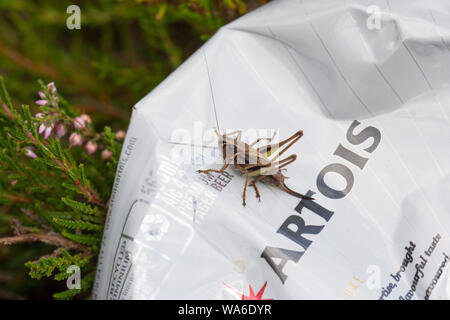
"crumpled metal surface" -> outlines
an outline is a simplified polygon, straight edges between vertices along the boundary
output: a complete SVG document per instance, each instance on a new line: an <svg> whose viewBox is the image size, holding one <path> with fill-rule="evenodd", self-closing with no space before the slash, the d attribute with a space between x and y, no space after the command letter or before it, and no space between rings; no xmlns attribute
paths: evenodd
<svg viewBox="0 0 450 320"><path fill-rule="evenodd" d="M185 63L135 106L116 175L99 261L93 297L99 299L333 299L448 299L450 295L448 264L450 252L450 24L448 1L388 0L287 0L272 2L224 27ZM314 200L301 200L265 183L260 185L261 203L249 187L246 207L242 207L243 175L231 168L220 174L198 174L197 169L221 168L220 153L211 155L217 142L213 130L216 126L212 95L215 101L219 125L223 129L239 128L244 130L244 141L251 142L249 131L268 130L267 138L276 129L283 140L301 129L305 135L283 155L298 154L297 160L285 168L289 187L298 192L312 196ZM204 164L207 158L216 160L211 164Z"/></svg>

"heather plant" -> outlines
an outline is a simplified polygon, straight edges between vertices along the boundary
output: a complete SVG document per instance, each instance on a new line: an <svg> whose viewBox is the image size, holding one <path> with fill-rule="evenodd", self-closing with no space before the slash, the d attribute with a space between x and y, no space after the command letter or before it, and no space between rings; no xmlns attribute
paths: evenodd
<svg viewBox="0 0 450 320"><path fill-rule="evenodd" d="M53 246L54 251L26 264L30 271L30 277L37 279L51 277L56 280L64 280L71 275L67 272L68 266L75 265L82 269L81 287L77 289L69 289L55 294L54 298L69 298L90 288L94 277L94 263L100 241L107 208L107 202L124 134L121 130L115 133L108 127L98 132L94 129L90 116L76 112L59 93L54 83L45 84L41 82L36 103L40 111L33 116L28 105L23 105L19 108L13 106L6 89L2 78L0 78L0 121L3 125L0 131L0 165L1 179L0 200L3 204L4 211L0 216L4 222L8 221L14 235L0 238L0 246L29 242L40 242Z"/></svg>
<svg viewBox="0 0 450 320"><path fill-rule="evenodd" d="M132 106L160 82L224 24L264 2L260 0L107 0L16 1L0 0L0 75L4 75L8 90L0 76L0 298L49 298L49 291L56 299L88 298L95 275L95 267L116 167ZM66 8L74 2L81 8L81 30L68 30ZM71 275L68 271L72 265L80 268L81 280L79 289L68 289L65 282Z"/></svg>

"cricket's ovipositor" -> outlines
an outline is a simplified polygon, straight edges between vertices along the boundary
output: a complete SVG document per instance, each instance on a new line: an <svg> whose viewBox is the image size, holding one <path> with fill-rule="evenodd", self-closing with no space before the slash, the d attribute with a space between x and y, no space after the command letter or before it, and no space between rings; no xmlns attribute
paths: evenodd
<svg viewBox="0 0 450 320"><path fill-rule="evenodd" d="M221 169L216 169L198 170L199 173L208 173L210 172L223 173L229 165L233 165L240 172L245 175L245 183L243 193L243 206L246 206L246 195L247 187L250 186L254 188L259 202L261 198L257 185L258 182L264 182L269 183L278 187L289 194L296 197L309 200L313 199L292 190L286 186L285 181L287 178L282 172L283 168L295 161L298 155L294 154L280 160L276 160L303 136L303 131L299 130L289 138L274 144L269 143L275 138L275 134L270 138L260 138L250 144L248 144L241 140L242 134L241 130L221 134L218 121L217 112L207 58L203 49L202 51L204 56L208 77L215 116L216 124L216 133L218 137L218 146L221 151L225 162ZM259 147L255 147L259 142L265 140L270 144ZM269 157L277 153L273 158L269 159ZM249 178L253 179L249 184Z"/></svg>

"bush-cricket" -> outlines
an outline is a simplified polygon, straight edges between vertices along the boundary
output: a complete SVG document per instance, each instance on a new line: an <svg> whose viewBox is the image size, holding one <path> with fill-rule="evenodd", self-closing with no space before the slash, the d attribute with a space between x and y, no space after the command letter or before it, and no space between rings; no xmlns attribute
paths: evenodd
<svg viewBox="0 0 450 320"><path fill-rule="evenodd" d="M241 140L242 134L242 130L237 130L232 132L221 134L219 124L209 68L205 52L202 50L205 61L211 93L216 123L216 133L218 137L218 146L221 151L225 162L221 169L216 169L198 170L199 173L208 173L212 172L219 173L223 173L229 165L233 165L240 172L245 175L245 183L243 193L243 206L246 207L246 195L247 187L250 186L254 188L259 202L261 198L256 182L266 182L276 186L291 195L302 199L313 200L312 198L303 195L292 190L286 186L285 181L287 177L283 175L282 169L296 160L297 155L293 154L281 160L276 160L303 136L303 131L299 130L289 138L274 144L269 144L259 147L255 147L259 142L265 140L269 143L275 138L275 134L270 138L260 138L250 144L248 144ZM276 152L278 152L272 159L268 158ZM249 178L253 179L249 184Z"/></svg>

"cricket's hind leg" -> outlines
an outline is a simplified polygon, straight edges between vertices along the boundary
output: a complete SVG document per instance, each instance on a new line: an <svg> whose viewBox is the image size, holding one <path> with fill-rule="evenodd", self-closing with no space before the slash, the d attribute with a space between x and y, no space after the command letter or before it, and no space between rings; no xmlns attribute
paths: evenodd
<svg viewBox="0 0 450 320"><path fill-rule="evenodd" d="M277 155L273 158L271 160L273 161L277 159L303 136L303 132L304 131L300 130L293 135L287 139L286 139L275 144L267 145L257 148L258 152L259 152L267 156L269 156L280 150ZM288 144L284 147L282 147L286 144Z"/></svg>

